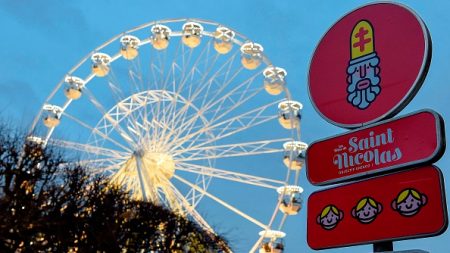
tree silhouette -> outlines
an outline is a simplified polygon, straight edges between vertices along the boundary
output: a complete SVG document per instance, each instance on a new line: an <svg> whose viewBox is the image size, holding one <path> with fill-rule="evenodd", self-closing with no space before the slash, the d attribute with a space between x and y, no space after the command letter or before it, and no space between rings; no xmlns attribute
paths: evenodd
<svg viewBox="0 0 450 253"><path fill-rule="evenodd" d="M38 143L25 141L22 135L15 133L5 126L0 126L0 252L172 252L177 253L192 252L230 252L226 241L221 237L203 230L196 224L160 206L132 199L129 193L109 184L106 178L89 176L84 167L67 161L55 150L45 149Z"/></svg>

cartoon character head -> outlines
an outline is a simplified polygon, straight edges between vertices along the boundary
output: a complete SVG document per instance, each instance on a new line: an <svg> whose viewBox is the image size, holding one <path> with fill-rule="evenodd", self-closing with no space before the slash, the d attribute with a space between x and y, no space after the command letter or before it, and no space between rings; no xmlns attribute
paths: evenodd
<svg viewBox="0 0 450 253"><path fill-rule="evenodd" d="M323 229L329 230L334 229L337 225L343 218L344 215L342 211L338 209L335 205L327 205L322 211L320 215L318 215L317 219L317 223L321 225Z"/></svg>
<svg viewBox="0 0 450 253"><path fill-rule="evenodd" d="M357 206L352 209L352 216L360 222L364 224L367 224L373 222L383 209L381 204L376 202L373 198L369 197L363 197L357 204Z"/></svg>
<svg viewBox="0 0 450 253"><path fill-rule="evenodd" d="M351 41L351 59L347 71L347 101L359 109L366 109L375 99L381 92L380 81L380 68L379 66L380 60L375 51L374 50L374 33L371 23L365 20L360 20L352 30Z"/></svg>
<svg viewBox="0 0 450 253"><path fill-rule="evenodd" d="M427 202L427 198L425 194L421 194L416 189L409 188L400 192L396 199L393 200L391 207L402 215L408 217L416 215L420 210Z"/></svg>

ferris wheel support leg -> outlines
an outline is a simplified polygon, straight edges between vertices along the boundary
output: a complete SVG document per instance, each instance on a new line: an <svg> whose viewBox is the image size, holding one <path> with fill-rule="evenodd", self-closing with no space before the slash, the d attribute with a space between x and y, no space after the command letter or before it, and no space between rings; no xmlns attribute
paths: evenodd
<svg viewBox="0 0 450 253"><path fill-rule="evenodd" d="M136 159L136 164L139 180L139 184L141 189L142 197L145 202L148 202L148 199L145 184L144 174L144 170L142 161L142 157L138 154L135 155Z"/></svg>

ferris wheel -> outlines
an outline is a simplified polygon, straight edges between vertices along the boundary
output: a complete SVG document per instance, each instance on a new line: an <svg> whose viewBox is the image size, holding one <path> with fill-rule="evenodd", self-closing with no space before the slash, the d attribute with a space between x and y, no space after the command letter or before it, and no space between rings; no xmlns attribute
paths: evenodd
<svg viewBox="0 0 450 253"><path fill-rule="evenodd" d="M199 213L225 209L260 229L249 248L250 252L283 252L283 228L288 216L297 215L302 206L302 189L298 184L307 144L300 141L301 103L292 99L286 85L286 70L272 64L263 51L263 47L231 29L218 23L195 19L172 19L148 23L117 35L94 50L73 67L53 89L33 122L28 141L45 146L56 146L77 157L94 174L108 175L112 183L130 191L134 198L153 202L167 207L194 220L203 228L213 232L210 223ZM259 205L258 211L251 213L249 206ZM253 197L244 200L246 194Z"/></svg>

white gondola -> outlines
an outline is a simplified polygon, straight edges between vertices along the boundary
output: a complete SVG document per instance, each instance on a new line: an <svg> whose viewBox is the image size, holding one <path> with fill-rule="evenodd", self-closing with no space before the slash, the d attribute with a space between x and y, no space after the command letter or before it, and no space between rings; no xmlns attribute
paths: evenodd
<svg viewBox="0 0 450 253"><path fill-rule="evenodd" d="M259 235L265 238L262 243L259 250L259 253L283 253L284 249L284 244L282 240L282 238L284 238L286 234L285 233L281 231L271 230L260 231Z"/></svg>
<svg viewBox="0 0 450 253"><path fill-rule="evenodd" d="M278 107L279 113L279 122L284 128L289 129L297 128L300 124L301 116L301 110L304 106L299 102L291 100L287 100L279 103Z"/></svg>
<svg viewBox="0 0 450 253"><path fill-rule="evenodd" d="M215 32L214 35L214 47L216 51L220 54L226 54L231 51L231 50L233 46L232 40L234 39L235 35L235 33L231 30L225 27L218 27Z"/></svg>
<svg viewBox="0 0 450 253"><path fill-rule="evenodd" d="M291 141L283 143L284 153L283 162L286 166L292 170L300 170L303 166L305 162L305 152L308 147L306 143L298 141Z"/></svg>
<svg viewBox="0 0 450 253"><path fill-rule="evenodd" d="M31 135L29 135L28 137L27 135L26 141L28 144L39 145L44 145L44 140L40 137L35 136Z"/></svg>
<svg viewBox="0 0 450 253"><path fill-rule="evenodd" d="M111 58L110 56L104 53L95 53L91 56L92 66L92 71L95 75L99 77L103 77L107 75L108 74L110 70L110 66Z"/></svg>
<svg viewBox="0 0 450 253"><path fill-rule="evenodd" d="M170 36L171 32L172 32L170 28L166 26L162 25L154 25L151 29L152 34L151 39L153 47L158 50L162 50L167 48L169 44Z"/></svg>
<svg viewBox="0 0 450 253"><path fill-rule="evenodd" d="M303 188L299 186L293 185L287 185L289 186L284 186L277 188L277 192L282 195L283 200L279 207L280 211L286 214L291 215L296 215L301 210L303 202L301 194L303 192Z"/></svg>
<svg viewBox="0 0 450 253"><path fill-rule="evenodd" d="M286 70L282 68L270 66L263 71L264 79L264 87L267 93L271 95L279 95L284 89L285 83L285 78L287 74Z"/></svg>
<svg viewBox="0 0 450 253"><path fill-rule="evenodd" d="M138 56L139 53L138 50L139 45L141 42L137 37L129 35L124 35L126 36L121 37L120 41L121 45L121 49L120 52L123 57L128 60L131 60Z"/></svg>
<svg viewBox="0 0 450 253"><path fill-rule="evenodd" d="M195 48L196 47L200 44L201 40L201 36L203 31L203 27L201 24L194 22L188 22L184 24L182 28L183 32L182 41L185 45L191 48Z"/></svg>
<svg viewBox="0 0 450 253"><path fill-rule="evenodd" d="M72 76L66 76L65 80L65 84L64 93L67 98L75 100L81 97L82 93L82 90L85 84L84 80L78 77Z"/></svg>
<svg viewBox="0 0 450 253"><path fill-rule="evenodd" d="M43 117L44 125L49 128L52 128L57 126L60 122L61 115L63 111L61 107L55 105L45 104L44 103L43 110Z"/></svg>
<svg viewBox="0 0 450 253"><path fill-rule="evenodd" d="M255 69L261 64L262 58L263 47L260 44L251 42L247 42L242 45L240 49L242 58L241 61L242 64L246 69L253 70Z"/></svg>
<svg viewBox="0 0 450 253"><path fill-rule="evenodd" d="M42 155L43 153L43 149L45 145L45 141L41 138L36 136L30 135L31 136L27 136L25 144L25 152L31 156L34 157L38 157Z"/></svg>

